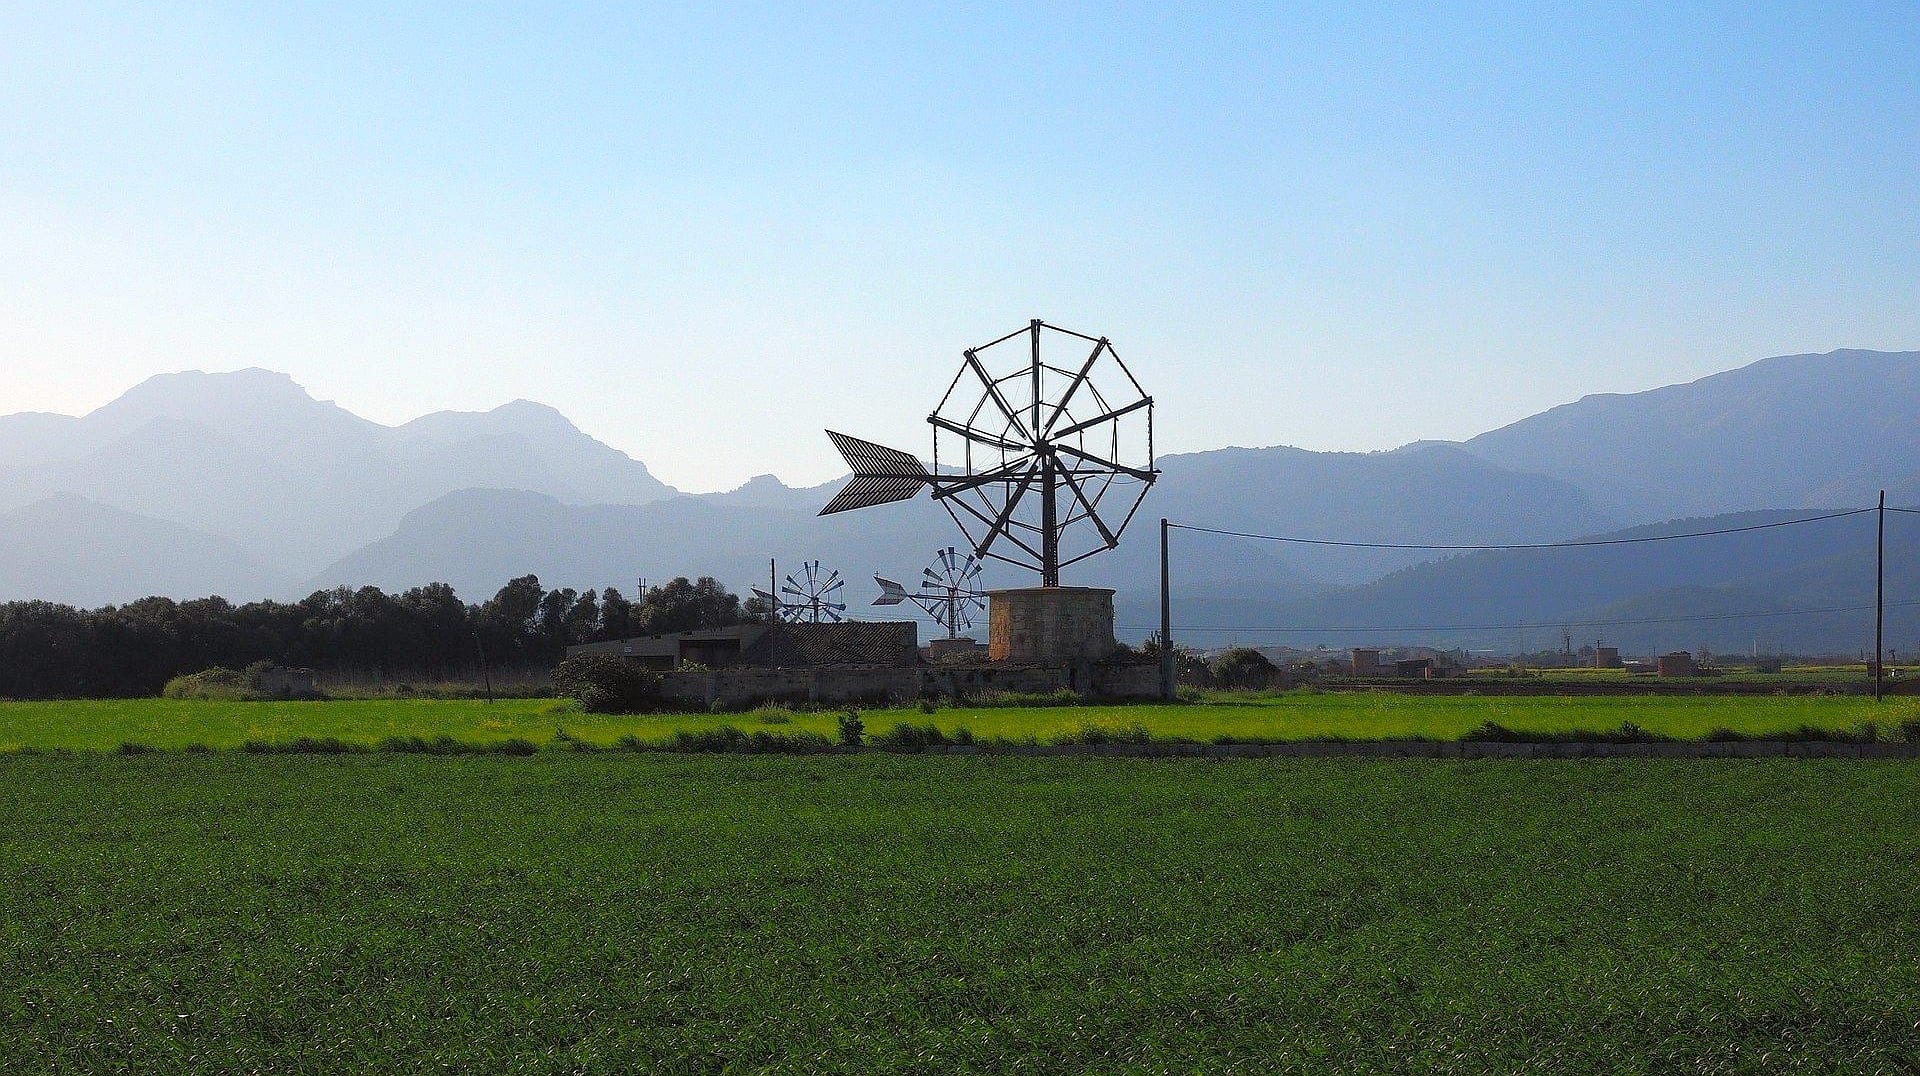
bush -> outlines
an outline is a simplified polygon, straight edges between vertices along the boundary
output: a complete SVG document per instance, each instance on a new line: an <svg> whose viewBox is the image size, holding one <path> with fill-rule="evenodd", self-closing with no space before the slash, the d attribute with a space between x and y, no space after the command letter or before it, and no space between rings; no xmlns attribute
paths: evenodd
<svg viewBox="0 0 1920 1076"><path fill-rule="evenodd" d="M833 745L827 738L816 733L804 732L785 734L756 731L750 734L732 726L721 726L715 729L696 731L678 730L666 745L665 750L698 753L806 754L832 751ZM624 739L619 745L624 749L645 750L636 739L630 748Z"/></svg>
<svg viewBox="0 0 1920 1076"><path fill-rule="evenodd" d="M1278 669L1267 657L1256 650L1242 647L1227 650L1210 663L1210 672L1213 685L1218 687L1247 689L1270 687Z"/></svg>
<svg viewBox="0 0 1920 1076"><path fill-rule="evenodd" d="M565 659L555 670L554 683L559 692L574 699L584 712L621 714L641 712L652 708L658 701L659 677L652 672L627 659L611 654L583 654Z"/></svg>
<svg viewBox="0 0 1920 1076"><path fill-rule="evenodd" d="M864 740L864 724L857 710L848 709L838 720L838 740L843 747L859 747Z"/></svg>
<svg viewBox="0 0 1920 1076"><path fill-rule="evenodd" d="M174 699L241 701L296 698L315 699L324 697L311 686L311 673L286 669L269 661L258 661L241 671L219 666L172 678L162 689L163 697Z"/></svg>
<svg viewBox="0 0 1920 1076"><path fill-rule="evenodd" d="M927 747L944 745L950 742L938 727L932 724L917 726L910 723L901 723L873 737L873 745L884 750L915 752L924 751Z"/></svg>
<svg viewBox="0 0 1920 1076"><path fill-rule="evenodd" d="M244 674L231 668L216 666L199 672L175 677L168 681L162 691L162 696L171 699L199 699L244 700L252 696Z"/></svg>

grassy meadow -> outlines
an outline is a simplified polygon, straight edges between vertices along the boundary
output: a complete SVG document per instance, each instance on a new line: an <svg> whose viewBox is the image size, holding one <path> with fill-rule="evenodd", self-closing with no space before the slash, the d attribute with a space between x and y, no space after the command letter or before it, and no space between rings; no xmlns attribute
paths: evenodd
<svg viewBox="0 0 1920 1076"><path fill-rule="evenodd" d="M936 725L949 734L963 726L982 739L1047 742L1090 727L1120 729L1140 726L1156 737L1197 740L1422 737L1452 740L1488 721L1527 732L1606 731L1630 722L1654 733L1690 740L1722 728L1753 735L1809 727L1849 731L1870 720L1888 731L1920 717L1920 698L1896 697L1879 704L1858 696L1426 696L1380 692L1296 692L1167 704L1023 706L863 709L867 731L874 735L903 722ZM218 749L238 747L248 741L280 742L304 736L371 745L389 737L441 737L483 745L517 738L545 744L560 730L589 743L608 744L626 735L661 743L680 730L697 731L731 725L748 731L811 732L833 737L840 710L611 716L583 714L563 700L339 700L323 702L229 702L194 700L137 699L104 701L0 702L0 748L112 750L129 743L173 750L196 744Z"/></svg>
<svg viewBox="0 0 1920 1076"><path fill-rule="evenodd" d="M0 758L0 1069L12 1072L1277 1072L1897 1072L1920 1065L1920 766L1852 761L1550 762L1100 760L929 756L711 757L546 753L530 756L11 755Z"/></svg>

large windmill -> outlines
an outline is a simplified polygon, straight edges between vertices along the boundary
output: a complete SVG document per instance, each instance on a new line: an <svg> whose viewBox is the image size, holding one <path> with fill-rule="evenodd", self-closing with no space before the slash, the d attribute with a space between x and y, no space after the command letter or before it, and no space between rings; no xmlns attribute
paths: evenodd
<svg viewBox="0 0 1920 1076"><path fill-rule="evenodd" d="M1155 478L1152 420L1153 403L1105 337L1096 338L1034 320L1024 328L964 352L961 367L928 420L932 430L932 467L908 453L828 430L853 472L853 478L822 511L822 515L909 499L928 488L966 536L974 554L1037 571L1043 588L1059 587L1062 568L1115 546ZM1071 346L1066 358L1051 357L1062 346Z"/></svg>

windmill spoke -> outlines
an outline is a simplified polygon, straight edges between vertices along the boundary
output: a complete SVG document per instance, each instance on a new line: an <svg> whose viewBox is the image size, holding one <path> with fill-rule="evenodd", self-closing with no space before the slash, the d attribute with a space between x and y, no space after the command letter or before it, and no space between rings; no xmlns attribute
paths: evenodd
<svg viewBox="0 0 1920 1076"><path fill-rule="evenodd" d="M1054 445L1057 451L1066 453L1088 463L1116 472L1134 477L1150 483L1156 476L1153 472L1127 466L1105 459L1066 445Z"/></svg>
<svg viewBox="0 0 1920 1076"><path fill-rule="evenodd" d="M1152 406L1153 401L1151 397L1143 397L1133 402L1094 418L1077 423L1064 429L1050 433L1049 438L1056 439L1068 437L1105 422L1111 421L1139 409Z"/></svg>
<svg viewBox="0 0 1920 1076"><path fill-rule="evenodd" d="M1072 398L1088 377L1093 367L1108 344L1105 339L1097 341L1092 352L1069 383L1042 428L1042 435L1046 437L1065 412Z"/></svg>
<svg viewBox="0 0 1920 1076"><path fill-rule="evenodd" d="M1012 452L1028 452L1028 446L1005 440L945 418L936 413L928 416L928 422L938 428L943 429L974 442Z"/></svg>
<svg viewBox="0 0 1920 1076"><path fill-rule="evenodd" d="M971 475L941 476L931 476L930 481L934 488L933 496L937 499L948 498L965 491L997 482L1016 480L1032 462L1032 456L1021 456L990 470Z"/></svg>
<svg viewBox="0 0 1920 1076"><path fill-rule="evenodd" d="M1037 469L1028 471L1021 481L1010 492L1007 500L985 536L978 545L982 548L991 544L997 535L1004 532L1020 501L1039 475Z"/></svg>
<svg viewBox="0 0 1920 1076"><path fill-rule="evenodd" d="M1109 550L1117 545L1117 536L1109 530L1098 514L1093 503L1088 499L1078 483L1069 475L1063 473L1062 477L1076 499L1085 510L1086 518L1090 519L1101 534Z"/></svg>
<svg viewBox="0 0 1920 1076"><path fill-rule="evenodd" d="M994 519L960 497L941 502L948 508L950 515L958 526L972 539L971 532L960 518L955 508L962 509L984 524L991 526ZM1041 558L1040 552L1029 545L1016 534L1009 530L1001 536L1037 560ZM976 556L993 556L988 550L976 544ZM999 558L1015 564L1025 564L1023 562L1006 558ZM1025 565L1037 571L1037 566Z"/></svg>
<svg viewBox="0 0 1920 1076"><path fill-rule="evenodd" d="M1031 440L1034 436L1021 421L1019 415L1006 401L1000 392L998 385L979 361L974 351L969 350L964 353L967 364L971 367L986 389L991 398L1017 431L1023 440Z"/></svg>

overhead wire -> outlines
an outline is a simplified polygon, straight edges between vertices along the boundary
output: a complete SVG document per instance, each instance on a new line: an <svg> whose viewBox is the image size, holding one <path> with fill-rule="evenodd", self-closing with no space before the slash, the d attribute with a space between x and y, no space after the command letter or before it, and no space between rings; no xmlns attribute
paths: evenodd
<svg viewBox="0 0 1920 1076"><path fill-rule="evenodd" d="M1404 543L1331 540L1240 531L1171 522L1166 525L1172 529L1250 539L1319 546L1374 549L1473 551L1542 550L1627 545L1734 534L1792 526L1872 513L1876 508L1862 508L1781 521L1702 531L1612 539L1592 539L1537 543L1472 544L1466 543Z"/></svg>

